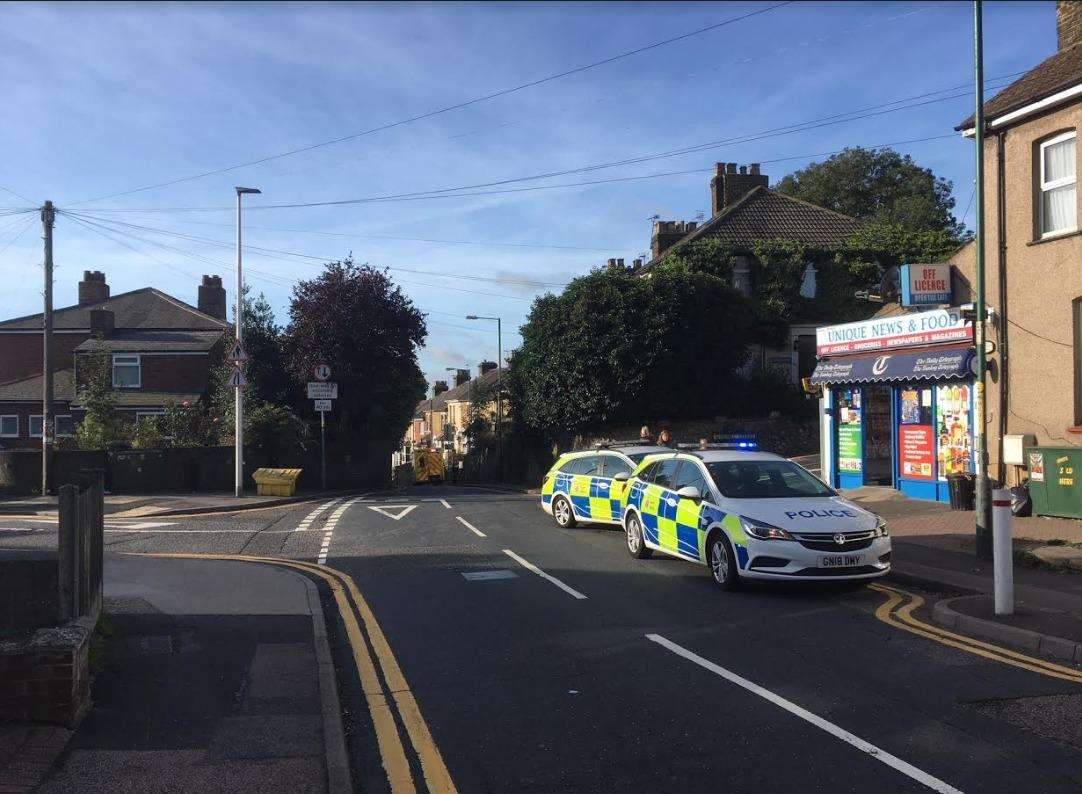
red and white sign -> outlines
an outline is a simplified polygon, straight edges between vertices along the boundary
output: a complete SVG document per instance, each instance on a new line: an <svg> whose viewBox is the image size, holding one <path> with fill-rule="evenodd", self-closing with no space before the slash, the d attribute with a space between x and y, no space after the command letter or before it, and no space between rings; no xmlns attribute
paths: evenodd
<svg viewBox="0 0 1082 794"><path fill-rule="evenodd" d="M934 438L932 426L927 425L900 425L899 430L899 476L906 479L932 480L934 476Z"/></svg>
<svg viewBox="0 0 1082 794"><path fill-rule="evenodd" d="M822 356L846 353L866 352L973 340L973 324L963 318L959 309L953 308L906 314L832 326L817 328L817 355Z"/></svg>
<svg viewBox="0 0 1082 794"><path fill-rule="evenodd" d="M331 376L331 368L326 363L321 363L314 366L312 372L315 380L323 382L328 381Z"/></svg>

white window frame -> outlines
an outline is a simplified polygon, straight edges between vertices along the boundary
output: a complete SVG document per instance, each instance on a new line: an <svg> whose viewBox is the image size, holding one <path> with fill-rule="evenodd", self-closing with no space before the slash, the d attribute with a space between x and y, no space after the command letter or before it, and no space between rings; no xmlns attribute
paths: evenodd
<svg viewBox="0 0 1082 794"><path fill-rule="evenodd" d="M113 388L141 388L141 356L138 354L113 354L111 358L111 380ZM118 363L118 359L124 359L123 365L128 366L135 365L137 369L137 379L135 384L123 385L118 385L116 377L116 368Z"/></svg>
<svg viewBox="0 0 1082 794"><path fill-rule="evenodd" d="M1049 182L1045 181L1045 150L1050 147L1063 142L1077 138L1077 132L1073 130L1053 137L1040 143L1038 153L1039 167L1038 194L1038 229L1041 239L1056 237L1078 231L1077 204L1077 191L1076 195L1075 224L1068 228L1049 231L1045 231L1044 204L1044 194L1050 190L1075 184L1077 189L1077 141L1076 145L1076 171L1075 176L1062 178Z"/></svg>
<svg viewBox="0 0 1082 794"><path fill-rule="evenodd" d="M149 418L161 416L165 414L165 410L145 410L143 411L136 411L136 423L140 422L144 418Z"/></svg>
<svg viewBox="0 0 1082 794"><path fill-rule="evenodd" d="M69 438L74 437L75 424L71 414L58 415L60 414L54 416L54 436L58 438ZM67 419L72 420L72 433L59 433L59 419Z"/></svg>
<svg viewBox="0 0 1082 794"><path fill-rule="evenodd" d="M20 417L17 415L0 415L0 437L7 438L18 438L20 430ZM15 431L13 434L9 433L2 433L3 421L8 419L15 419Z"/></svg>
<svg viewBox="0 0 1082 794"><path fill-rule="evenodd" d="M30 438L41 438L43 434L42 432L35 433L33 430L33 424L35 419L42 420L42 431L44 428L44 416L33 414L28 417L28 433Z"/></svg>

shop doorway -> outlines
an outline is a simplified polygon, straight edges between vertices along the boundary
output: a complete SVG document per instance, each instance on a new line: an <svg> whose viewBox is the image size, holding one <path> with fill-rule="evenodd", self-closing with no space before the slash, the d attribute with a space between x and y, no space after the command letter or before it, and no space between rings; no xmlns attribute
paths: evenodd
<svg viewBox="0 0 1082 794"><path fill-rule="evenodd" d="M893 485L892 422L891 387L887 384L870 384L864 387L865 397L865 426L867 439L864 451L864 484L869 485Z"/></svg>

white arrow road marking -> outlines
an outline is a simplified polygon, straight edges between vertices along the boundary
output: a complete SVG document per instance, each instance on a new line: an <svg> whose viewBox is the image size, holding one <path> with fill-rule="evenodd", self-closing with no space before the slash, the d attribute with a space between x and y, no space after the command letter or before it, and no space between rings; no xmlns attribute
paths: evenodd
<svg viewBox="0 0 1082 794"><path fill-rule="evenodd" d="M386 505L382 506L368 505L368 508L396 521L400 520L417 507L416 503L411 505ZM397 513L391 512L396 510L400 512Z"/></svg>
<svg viewBox="0 0 1082 794"><path fill-rule="evenodd" d="M576 599L583 600L588 597L556 578L546 573L536 566L515 553L509 549L503 549L504 553L529 570L552 583L569 594Z"/></svg>
<svg viewBox="0 0 1082 794"><path fill-rule="evenodd" d="M486 535L463 518L459 516L455 516L457 520L473 532L478 536L483 538L487 537Z"/></svg>
<svg viewBox="0 0 1082 794"><path fill-rule="evenodd" d="M856 736L778 695L684 648L657 634L646 634L646 638L711 672L776 705L867 754L877 760L931 789L942 794L963 794L959 790Z"/></svg>

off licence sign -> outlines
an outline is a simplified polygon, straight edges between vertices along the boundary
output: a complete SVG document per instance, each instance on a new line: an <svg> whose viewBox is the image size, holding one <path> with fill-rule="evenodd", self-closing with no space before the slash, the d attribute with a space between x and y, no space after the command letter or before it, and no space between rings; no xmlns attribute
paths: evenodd
<svg viewBox="0 0 1082 794"><path fill-rule="evenodd" d="M309 399L318 400L322 400L337 399L338 395L337 382L307 382L307 395Z"/></svg>

